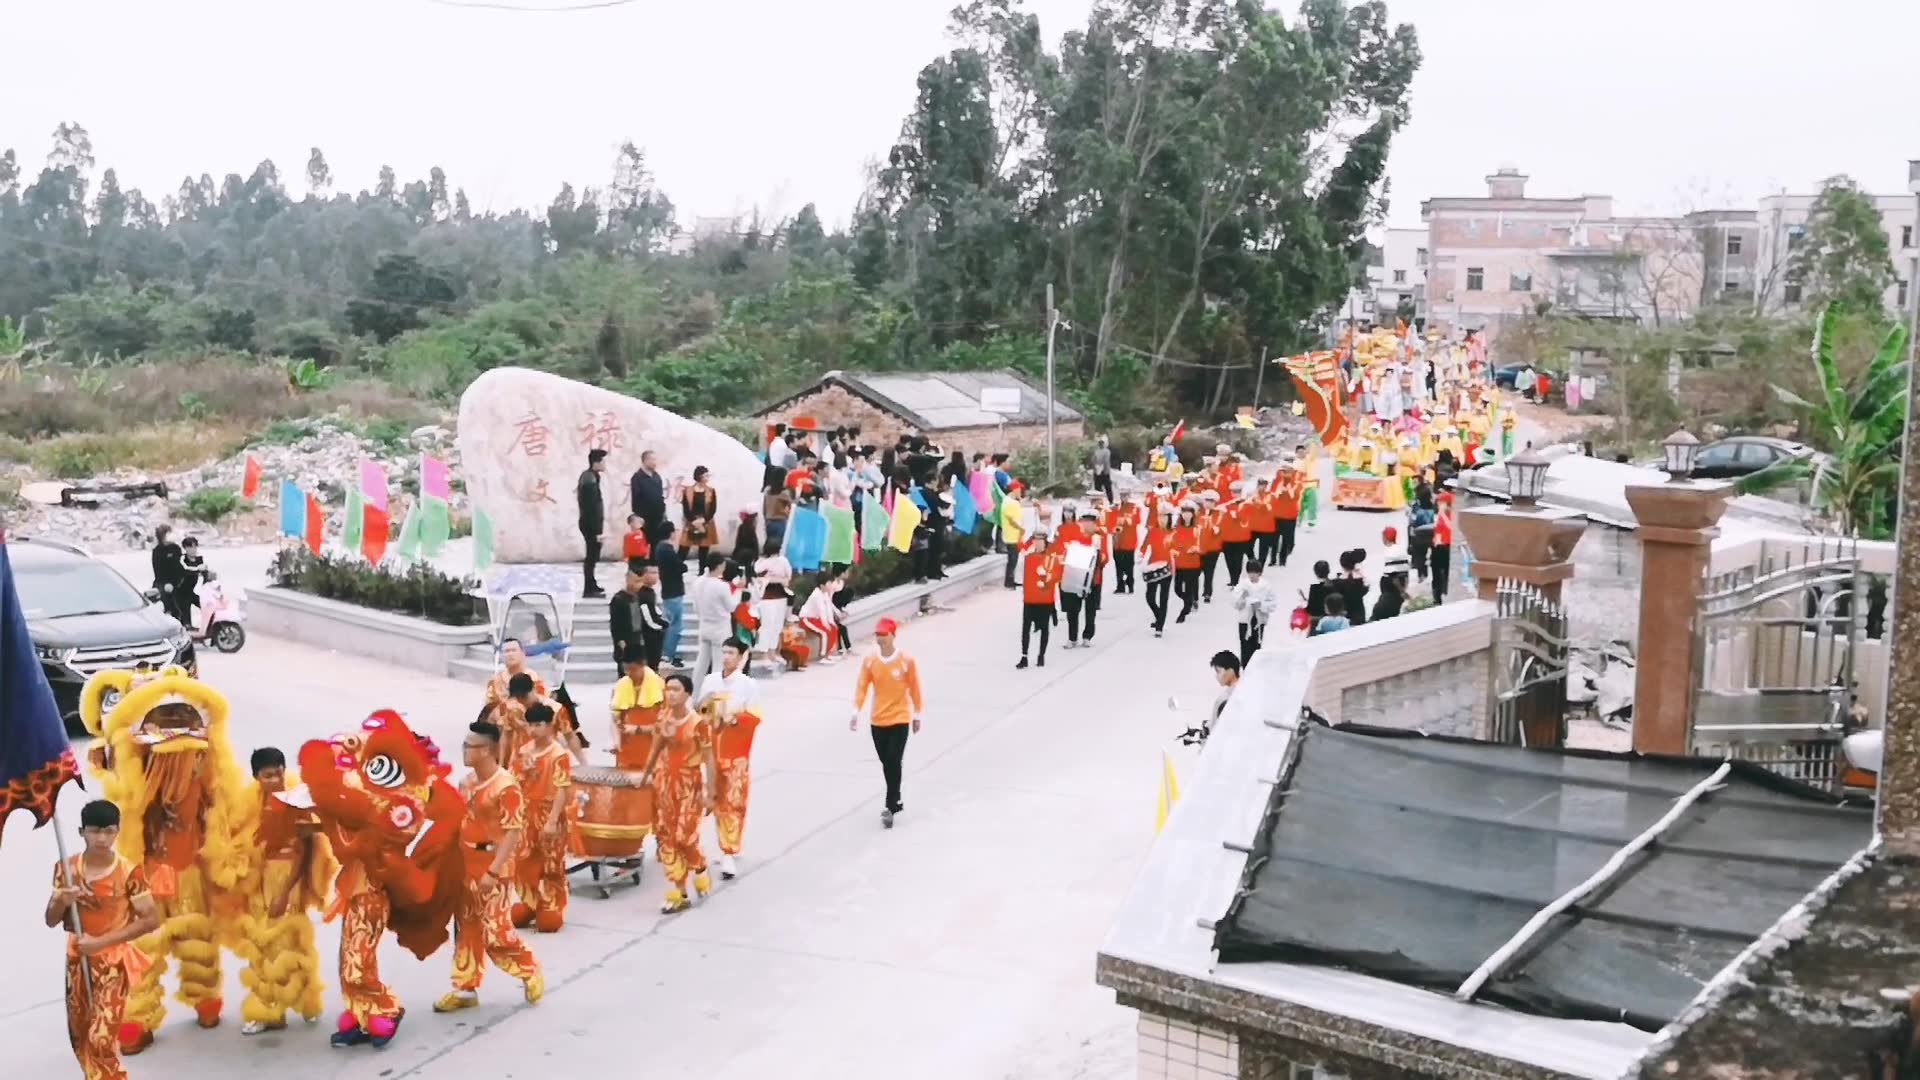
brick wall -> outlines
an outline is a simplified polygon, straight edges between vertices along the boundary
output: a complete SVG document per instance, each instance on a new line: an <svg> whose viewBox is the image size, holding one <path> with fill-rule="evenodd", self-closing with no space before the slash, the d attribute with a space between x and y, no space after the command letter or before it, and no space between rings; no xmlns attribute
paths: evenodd
<svg viewBox="0 0 1920 1080"><path fill-rule="evenodd" d="M1138 1016L1138 1076L1143 1080L1241 1080L1238 1040L1231 1031L1143 1010Z"/></svg>
<svg viewBox="0 0 1920 1080"><path fill-rule="evenodd" d="M852 426L860 428L862 442L884 446L893 444L902 434L919 434L895 416L874 406L864 399L837 385L830 385L804 395L773 413L764 414L757 418L764 423L787 423L798 417L810 417L823 429Z"/></svg>
<svg viewBox="0 0 1920 1080"><path fill-rule="evenodd" d="M969 456L976 452L994 453L1045 448L1047 435L1045 423L1032 424L950 429L939 433L935 438L944 448L964 450ZM1085 438L1084 424L1080 421L1055 420L1056 445L1063 450L1071 442ZM1075 463L1061 461L1063 469Z"/></svg>

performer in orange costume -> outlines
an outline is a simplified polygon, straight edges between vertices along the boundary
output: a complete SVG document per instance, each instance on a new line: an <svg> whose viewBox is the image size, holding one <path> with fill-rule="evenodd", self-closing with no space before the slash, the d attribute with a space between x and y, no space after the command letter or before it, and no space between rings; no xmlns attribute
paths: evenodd
<svg viewBox="0 0 1920 1080"><path fill-rule="evenodd" d="M568 802L572 792L572 762L566 748L556 740L553 711L541 702L525 710L530 739L513 765L513 775L527 798L525 850L517 860L514 879L520 898L512 907L512 923L517 928L533 926L541 933L554 933L562 927L569 896L566 870Z"/></svg>
<svg viewBox="0 0 1920 1080"><path fill-rule="evenodd" d="M243 885L248 910L241 924L249 966L241 978L249 993L242 1005L243 1034L252 1035L284 1028L288 1011L294 1011L310 1022L321 1016L323 987L319 975L319 961L310 909L322 908L339 870L314 816L277 796L298 781L288 773L285 755L275 747L254 750L250 763L253 779L246 808L252 813L240 828L255 859Z"/></svg>
<svg viewBox="0 0 1920 1080"><path fill-rule="evenodd" d="M711 724L717 772L713 811L720 850L719 869L724 881L738 876L735 858L741 852L750 788L750 753L753 736L761 719L758 709L758 684L746 673L746 648L731 638L721 649L721 670L707 674L695 698L696 707Z"/></svg>
<svg viewBox="0 0 1920 1080"><path fill-rule="evenodd" d="M466 882L457 838L466 810L431 739L412 732L396 712L384 710L371 714L356 731L304 744L297 758L306 787L280 796L296 807L308 802L341 866L327 918L342 920L338 983L346 1005L331 1043L336 1046L385 1045L394 1037L405 1010L380 977L377 952L380 940L390 929L401 946L423 960L444 944Z"/></svg>
<svg viewBox="0 0 1920 1080"><path fill-rule="evenodd" d="M1224 515L1218 505L1221 496L1210 489L1201 493L1201 508L1198 521L1201 557L1201 597L1203 603L1211 603L1217 566L1224 548Z"/></svg>
<svg viewBox="0 0 1920 1080"><path fill-rule="evenodd" d="M543 997L544 983L539 963L512 926L509 892L510 875L526 829L526 798L511 772L500 764L501 730L485 720L471 724L463 743L463 755L471 771L460 783L460 794L467 807L460 831L460 847L466 866L466 884L455 918L455 948L452 972L453 989L434 1004L435 1012L451 1012L476 1007L486 960L523 983L525 1000L532 1005Z"/></svg>
<svg viewBox="0 0 1920 1080"><path fill-rule="evenodd" d="M651 747L652 728L664 697L664 683L660 675L650 669L645 649L635 646L622 658L626 672L613 689L611 707L615 753L615 767L624 770L643 770Z"/></svg>
<svg viewBox="0 0 1920 1080"><path fill-rule="evenodd" d="M1171 544L1175 570L1174 593L1181 602L1181 608L1175 620L1176 624L1183 623L1198 606L1200 587L1199 577L1203 562L1201 551L1199 506L1196 499L1181 503L1177 523L1172 531Z"/></svg>
<svg viewBox="0 0 1920 1080"><path fill-rule="evenodd" d="M84 851L57 864L44 920L49 927L67 926L69 933L66 964L65 997L69 1037L85 1080L126 1080L119 1056L122 1022L131 988L153 961L132 942L160 927L161 918L141 868L115 852L121 814L114 804L102 798L82 808L80 828Z"/></svg>
<svg viewBox="0 0 1920 1080"><path fill-rule="evenodd" d="M1134 503L1132 493L1121 496L1121 503L1110 511L1105 526L1112 538L1115 574L1115 594L1136 592L1135 560L1140 540L1141 511Z"/></svg>
<svg viewBox="0 0 1920 1080"><path fill-rule="evenodd" d="M713 792L719 785L718 768L713 748L711 729L705 717L691 710L692 681L678 672L666 678L663 704L653 727L652 744L641 782L655 787L655 832L657 857L670 885L661 911L667 915L685 910L691 905L685 890L690 873L695 891L704 898L711 890L706 861L700 847L700 822L713 803Z"/></svg>
<svg viewBox="0 0 1920 1080"><path fill-rule="evenodd" d="M1268 502L1276 523L1278 540L1277 565L1284 567L1295 546L1298 521L1301 515L1302 503L1306 490L1305 476L1294 462L1287 462L1277 473L1268 491Z"/></svg>
<svg viewBox="0 0 1920 1080"><path fill-rule="evenodd" d="M1172 510L1167 506L1149 520L1143 546L1140 553L1142 579L1146 586L1146 601L1153 616L1152 627L1156 637L1162 636L1169 605L1169 596L1174 569L1171 520Z"/></svg>

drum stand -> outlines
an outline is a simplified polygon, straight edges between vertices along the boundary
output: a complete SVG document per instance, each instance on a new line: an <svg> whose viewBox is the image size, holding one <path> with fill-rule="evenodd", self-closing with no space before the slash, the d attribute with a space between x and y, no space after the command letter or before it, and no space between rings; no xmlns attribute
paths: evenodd
<svg viewBox="0 0 1920 1080"><path fill-rule="evenodd" d="M640 885L645 857L643 852L628 858L580 857L579 862L570 862L566 869L569 877L584 869L589 871L601 899L611 898L613 887L621 885Z"/></svg>

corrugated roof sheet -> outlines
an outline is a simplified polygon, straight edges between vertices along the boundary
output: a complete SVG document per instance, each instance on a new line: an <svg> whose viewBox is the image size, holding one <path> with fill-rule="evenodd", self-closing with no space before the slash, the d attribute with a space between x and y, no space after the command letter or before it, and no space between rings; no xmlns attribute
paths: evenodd
<svg viewBox="0 0 1920 1080"><path fill-rule="evenodd" d="M1034 386L1009 369L996 371L874 373L830 372L812 387L760 409L755 415L770 414L821 385L838 382L896 414L920 430L928 432L1002 424L1044 424L1048 416L1044 388ZM1020 390L1021 409L1017 413L1004 415L986 412L980 408L981 390L988 388ZM1055 422L1081 421L1083 416L1063 400L1055 400Z"/></svg>

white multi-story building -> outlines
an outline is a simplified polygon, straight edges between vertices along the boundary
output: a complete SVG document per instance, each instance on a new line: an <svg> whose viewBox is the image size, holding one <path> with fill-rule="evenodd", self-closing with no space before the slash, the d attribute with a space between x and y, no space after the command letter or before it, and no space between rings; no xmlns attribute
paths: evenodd
<svg viewBox="0 0 1920 1080"><path fill-rule="evenodd" d="M1406 321L1412 324L1425 318L1427 247L1428 231L1424 228L1390 228L1385 231L1383 246L1383 262L1373 286L1376 322L1390 325L1400 313L1410 311L1413 316Z"/></svg>
<svg viewBox="0 0 1920 1080"><path fill-rule="evenodd" d="M1759 311L1772 313L1794 310L1803 302L1799 288L1787 281L1787 268L1794 252L1808 234L1808 224L1819 195L1783 193L1761 199L1757 215L1758 248L1754 265ZM1915 194L1870 195L1888 239L1896 280L1886 291L1883 302L1893 311L1909 311L1916 254L1920 249L1920 237L1915 236L1920 224Z"/></svg>

